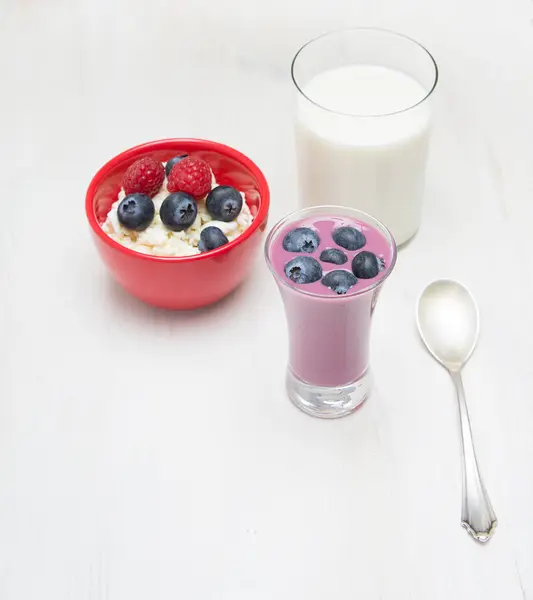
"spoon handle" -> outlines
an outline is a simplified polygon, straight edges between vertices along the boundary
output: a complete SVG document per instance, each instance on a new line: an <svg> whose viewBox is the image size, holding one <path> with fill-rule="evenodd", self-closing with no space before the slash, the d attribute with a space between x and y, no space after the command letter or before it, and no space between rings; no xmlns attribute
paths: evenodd
<svg viewBox="0 0 533 600"><path fill-rule="evenodd" d="M460 371L451 371L450 373L456 387L460 417L462 437L463 479L462 525L478 542L487 542L492 535L497 524L497 520L478 468L472 436L470 423L462 379Z"/></svg>

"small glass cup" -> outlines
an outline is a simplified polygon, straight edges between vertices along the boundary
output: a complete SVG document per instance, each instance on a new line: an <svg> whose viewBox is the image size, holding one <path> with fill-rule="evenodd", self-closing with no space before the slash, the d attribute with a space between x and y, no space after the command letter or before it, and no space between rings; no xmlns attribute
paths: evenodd
<svg viewBox="0 0 533 600"><path fill-rule="evenodd" d="M300 49L294 58L291 69L293 81L298 92L295 125L300 207L333 204L341 204L362 210L376 216L390 229L398 245L405 243L416 233L420 224L432 111L431 100L438 81L438 69L434 58L422 45L407 37L391 31L368 28L357 28L330 32L309 42Z"/></svg>
<svg viewBox="0 0 533 600"><path fill-rule="evenodd" d="M397 253L394 239L386 227L375 218L359 210L338 206L320 206L299 210L285 217L274 226L265 241L265 258L280 291L284 305L289 333L289 360L286 377L286 386L289 398L301 410L311 415L326 418L336 418L350 414L366 400L371 390L371 376L369 368L369 346L371 317L384 281L394 268ZM354 288L346 295L320 295L295 286L275 269L272 259L272 251L279 236L291 224L295 224L311 217L355 219L381 232L391 247L391 257L385 273L376 281L358 291Z"/></svg>

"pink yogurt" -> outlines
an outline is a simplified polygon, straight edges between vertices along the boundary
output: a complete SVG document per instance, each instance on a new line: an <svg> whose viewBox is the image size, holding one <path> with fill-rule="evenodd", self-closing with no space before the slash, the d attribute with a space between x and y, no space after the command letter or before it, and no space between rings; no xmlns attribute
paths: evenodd
<svg viewBox="0 0 533 600"><path fill-rule="evenodd" d="M394 241L384 226L370 216L355 210L341 207L318 207L300 211L274 228L267 241L267 255L270 266L276 277L284 303L289 331L289 367L298 378L306 383L322 387L337 387L356 382L365 374L369 364L369 342L371 317L382 283L394 266L396 251ZM331 271L340 269L350 271L353 258L363 250L372 252L384 261L384 268L373 279L358 279L356 284L344 295L338 295L319 281L306 284L296 284L286 276L284 268L287 262L297 256L311 256L321 264L324 276ZM282 245L285 235L297 227L308 227L316 231L320 239L320 245L314 253L298 253L286 251ZM356 251L349 251L335 244L332 237L333 230L342 226L350 226L360 230L366 238L366 246ZM347 254L348 260L343 266L320 261L320 253L326 248L337 248Z"/></svg>

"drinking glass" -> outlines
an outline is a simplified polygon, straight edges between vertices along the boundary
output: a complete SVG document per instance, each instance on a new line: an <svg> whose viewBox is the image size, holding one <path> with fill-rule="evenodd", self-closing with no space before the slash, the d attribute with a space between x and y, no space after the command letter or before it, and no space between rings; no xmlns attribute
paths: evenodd
<svg viewBox="0 0 533 600"><path fill-rule="evenodd" d="M398 245L403 244L415 234L420 224L432 111L431 102L438 79L438 69L434 58L422 45L403 35L390 31L368 28L358 28L330 32L309 42L298 51L292 63L292 76L297 92L295 127L300 207L333 204L345 205L365 211L377 217L390 229Z"/></svg>
<svg viewBox="0 0 533 600"><path fill-rule="evenodd" d="M287 393L292 402L303 411L314 416L329 418L342 417L354 411L369 395L371 388L371 376L369 368L369 345L372 314L383 283L393 269L396 261L396 248L394 240L387 228L375 218L359 210L338 206L320 206L299 210L285 217L275 225L269 234L265 243L265 258L277 284L284 304L289 336L289 359L286 376ZM305 285L297 286L275 268L272 254L280 250L282 241L279 236L287 231L288 225L295 225L310 217L327 220L333 218L353 219L379 231L390 245L390 261L381 277L375 281L361 280L345 295L318 294L305 289Z"/></svg>

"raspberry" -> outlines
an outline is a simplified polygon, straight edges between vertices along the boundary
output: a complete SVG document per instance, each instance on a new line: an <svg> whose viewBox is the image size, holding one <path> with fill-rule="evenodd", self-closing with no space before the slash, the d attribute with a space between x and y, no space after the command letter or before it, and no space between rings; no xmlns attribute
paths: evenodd
<svg viewBox="0 0 533 600"><path fill-rule="evenodd" d="M174 192L181 191L192 195L195 199L199 199L205 196L211 189L211 182L212 176L210 167L204 160L193 157L187 157L174 165L169 174L167 186L169 192Z"/></svg>
<svg viewBox="0 0 533 600"><path fill-rule="evenodd" d="M143 193L147 195L151 198L157 194L163 183L165 176L165 167L159 162L150 157L144 157L134 162L127 170L123 178L123 187L127 195L134 193Z"/></svg>

